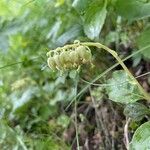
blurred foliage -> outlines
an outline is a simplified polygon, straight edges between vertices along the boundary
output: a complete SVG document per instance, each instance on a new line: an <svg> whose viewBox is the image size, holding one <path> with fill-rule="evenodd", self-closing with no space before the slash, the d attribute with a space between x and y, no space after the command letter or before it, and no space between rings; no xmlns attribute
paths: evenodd
<svg viewBox="0 0 150 150"><path fill-rule="evenodd" d="M137 41L137 43L139 47L140 48L144 47L144 46L149 44L150 42L149 36L150 34L150 28L148 28L144 30L138 38ZM150 48L148 48L144 51L140 53L144 56L144 58L148 60L149 58L150 60Z"/></svg>
<svg viewBox="0 0 150 150"><path fill-rule="evenodd" d="M0 149L13 150L25 149L48 150L65 150L70 149L71 144L64 141L63 134L66 128L70 125L71 121L70 115L65 113L65 109L68 104L76 95L76 76L72 73L67 73L62 76L58 73L51 70L47 67L46 60L46 52L51 49L61 46L76 39L83 41L92 41L102 42L108 46L112 46L123 58L127 53L120 48L123 45L126 49L132 45L133 49L132 52L149 44L149 28L150 4L149 0L136 0L135 4L132 0L125 1L117 0L41 0L0 0L0 121ZM80 77L89 80L97 76L114 63L112 58L99 50L93 49L93 61L96 67L92 69L85 67L80 74ZM141 52L140 59L134 58L135 66L139 64L143 56L149 62L149 50ZM117 101L115 95L110 97L115 101L126 102L122 94ZM128 98L128 101L136 101L137 99ZM79 89L83 88L83 84L79 84ZM100 82L104 82L107 78L103 78ZM121 81L125 80L122 74ZM117 93L122 91L117 89Z"/></svg>
<svg viewBox="0 0 150 150"><path fill-rule="evenodd" d="M117 0L116 5L117 12L122 16L130 21L132 20L139 19L143 18L148 17L150 16L150 3L146 3L148 2L144 0L134 0L136 1L129 0L127 1Z"/></svg>

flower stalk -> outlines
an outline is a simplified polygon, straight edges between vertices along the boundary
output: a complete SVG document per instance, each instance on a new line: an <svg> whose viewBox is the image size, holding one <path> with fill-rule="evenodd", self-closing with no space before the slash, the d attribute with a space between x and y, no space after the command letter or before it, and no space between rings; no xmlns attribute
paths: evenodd
<svg viewBox="0 0 150 150"><path fill-rule="evenodd" d="M90 42L86 42L80 43L80 41L76 40L74 43L74 44L65 45L64 47L60 47L54 50L47 53L47 56L50 56L52 52L56 52L56 54L59 50L59 52L62 51L70 50L70 54L72 50L77 53L78 57L78 62L70 62L69 61L70 65L67 69L69 69L75 66L78 67L79 67L83 64L84 64L83 62L89 63L90 62L91 64L91 52L90 52L88 47L94 46L95 47L100 48L98 49L103 49L109 53L115 58L125 71L128 75L135 83L138 87L140 91L143 95L145 99L150 101L150 96L144 89L137 80L132 74L121 59L115 51L100 43ZM81 51L79 52L75 50L80 48L78 47L83 47L80 49L84 50L85 54L80 54ZM82 48L85 47L85 50ZM71 61L73 60L72 58ZM61 54L60 55L61 57ZM48 63L49 65L49 62ZM58 69L59 71L59 68Z"/></svg>

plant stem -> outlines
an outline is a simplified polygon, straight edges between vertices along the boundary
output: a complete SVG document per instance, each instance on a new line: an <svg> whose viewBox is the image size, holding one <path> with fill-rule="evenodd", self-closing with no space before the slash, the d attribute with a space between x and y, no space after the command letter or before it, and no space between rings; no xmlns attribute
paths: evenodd
<svg viewBox="0 0 150 150"><path fill-rule="evenodd" d="M75 125L76 135L77 149L78 150L80 150L79 138L78 127L77 113L77 97L75 100L74 111L75 109ZM75 95L77 95L77 89L79 78L79 76L78 73L75 81Z"/></svg>
<svg viewBox="0 0 150 150"><path fill-rule="evenodd" d="M139 83L136 79L128 69L121 59L115 51L105 46L100 43L86 42L84 43L82 43L82 45L89 46L94 46L98 48L102 48L111 54L118 62L126 72L129 76L130 78L134 80L138 87L141 93L144 95L145 99L150 101L150 96Z"/></svg>

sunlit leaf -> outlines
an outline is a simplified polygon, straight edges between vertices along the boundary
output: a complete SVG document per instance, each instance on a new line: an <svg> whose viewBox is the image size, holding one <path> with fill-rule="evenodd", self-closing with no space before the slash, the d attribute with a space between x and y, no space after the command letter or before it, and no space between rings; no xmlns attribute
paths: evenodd
<svg viewBox="0 0 150 150"><path fill-rule="evenodd" d="M87 10L86 10L84 18L85 22L84 20L84 29L85 33L91 40L96 39L98 38L100 33L105 21L107 12L106 7L107 6L103 3L97 1L92 3L91 4Z"/></svg>
<svg viewBox="0 0 150 150"><path fill-rule="evenodd" d="M83 15L84 14L87 7L91 4L92 0L74 0L72 4L73 7L77 10L80 15Z"/></svg>
<svg viewBox="0 0 150 150"><path fill-rule="evenodd" d="M130 144L130 150L149 150L150 148L150 121L149 121L145 123L140 126L135 132L133 136L132 140Z"/></svg>
<svg viewBox="0 0 150 150"><path fill-rule="evenodd" d="M105 87L107 88L106 89L110 100L111 99L113 101L127 104L128 103L132 103L136 102L136 101L141 99L141 95L136 84L128 75L125 71L121 70L119 71L117 71L113 72L112 77L112 78L108 80L107 84L109 85Z"/></svg>

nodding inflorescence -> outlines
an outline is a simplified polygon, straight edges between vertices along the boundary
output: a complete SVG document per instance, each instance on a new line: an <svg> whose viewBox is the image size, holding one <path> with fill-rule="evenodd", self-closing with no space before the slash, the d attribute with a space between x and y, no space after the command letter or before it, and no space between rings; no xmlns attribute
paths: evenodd
<svg viewBox="0 0 150 150"><path fill-rule="evenodd" d="M48 57L47 62L49 67L53 70L62 70L62 71L66 70L77 69L83 64L91 63L92 57L91 50L86 46L80 44L79 41L75 41L74 44L70 45L67 45L63 47L58 47L57 49L49 51L47 54Z"/></svg>

